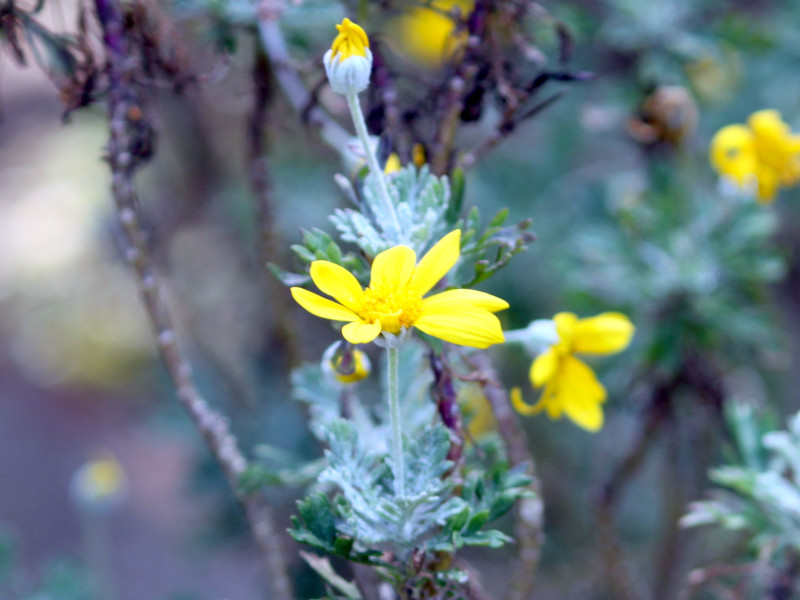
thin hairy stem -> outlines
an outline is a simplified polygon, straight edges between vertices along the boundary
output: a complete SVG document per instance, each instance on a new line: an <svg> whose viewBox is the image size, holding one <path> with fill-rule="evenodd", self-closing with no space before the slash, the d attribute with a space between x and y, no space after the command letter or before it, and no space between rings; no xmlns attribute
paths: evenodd
<svg viewBox="0 0 800 600"><path fill-rule="evenodd" d="M399 350L395 348L387 348L387 387L389 398L389 413L391 429L391 451L395 488L395 494L399 497L405 497L405 473L399 395Z"/></svg>
<svg viewBox="0 0 800 600"><path fill-rule="evenodd" d="M346 94L347 102L356 131L364 150L371 175L375 178L378 186L380 199L384 206L384 210L390 215L392 227L397 234L401 233L401 228L394 205L390 197L384 173L378 162L372 146L363 113L358 99L358 95L354 93Z"/></svg>
<svg viewBox="0 0 800 600"><path fill-rule="evenodd" d="M225 418L211 407L200 393L194 381L190 366L178 344L170 308L149 253L137 212L138 202L134 179L135 172L148 161L152 153L154 133L146 114L138 78L137 61L124 31L123 12L118 0L95 0L96 13L103 32L109 82L108 101L110 136L107 148L107 159L112 173L112 191L122 234L121 239L125 255L135 275L149 320L157 338L158 350L177 393L178 399L203 437L209 450L216 459L231 488L242 505L258 547L263 556L272 598L276 600L292 600L293 594L271 510L262 497L243 493L238 484L248 465Z"/></svg>

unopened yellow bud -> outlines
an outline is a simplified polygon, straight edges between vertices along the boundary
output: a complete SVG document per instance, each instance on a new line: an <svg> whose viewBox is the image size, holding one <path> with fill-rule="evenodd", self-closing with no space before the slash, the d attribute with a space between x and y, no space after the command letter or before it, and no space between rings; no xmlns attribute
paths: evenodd
<svg viewBox="0 0 800 600"><path fill-rule="evenodd" d="M369 48L369 40L364 30L357 24L345 18L342 23L336 26L339 33L334 40L330 48L323 57L323 62L327 76L333 90L342 94L352 94L361 92L369 85L372 63L372 54Z"/></svg>

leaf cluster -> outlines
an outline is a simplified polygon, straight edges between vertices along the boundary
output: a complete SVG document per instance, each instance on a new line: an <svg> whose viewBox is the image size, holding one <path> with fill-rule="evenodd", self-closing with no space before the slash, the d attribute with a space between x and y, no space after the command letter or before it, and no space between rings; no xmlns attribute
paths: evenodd
<svg viewBox="0 0 800 600"><path fill-rule="evenodd" d="M787 430L771 430L773 419L758 417L750 406L731 404L726 408L726 419L732 435L733 445L726 464L711 471L710 479L722 488L713 492L710 499L692 503L688 514L682 519L681 524L686 527L712 525L726 530L743 532L746 536L754 553L773 557L785 550L800 551L800 413L790 417Z"/></svg>

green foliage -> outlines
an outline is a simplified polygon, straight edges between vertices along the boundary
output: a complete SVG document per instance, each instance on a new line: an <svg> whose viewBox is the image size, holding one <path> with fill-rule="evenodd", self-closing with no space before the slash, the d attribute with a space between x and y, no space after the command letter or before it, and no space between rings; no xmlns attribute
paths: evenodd
<svg viewBox="0 0 800 600"><path fill-rule="evenodd" d="M764 558L775 557L785 550L800 551L800 412L789 419L788 430L766 431L770 420L757 418L750 406L731 405L725 413L735 446L727 464L712 470L710 480L725 489L713 491L711 499L690 504L690 512L681 520L682 526L714 525L723 529L743 532L747 535L754 554Z"/></svg>
<svg viewBox="0 0 800 600"><path fill-rule="evenodd" d="M98 596L92 591L88 574L82 565L62 558L51 562L42 568L38 578L34 579L18 562L15 538L0 528L0 598L7 600L96 600Z"/></svg>
<svg viewBox="0 0 800 600"><path fill-rule="evenodd" d="M392 218L381 201L377 184L373 177L368 175L364 181L357 209L337 209L331 218L345 241L358 245L365 254L373 257L382 251L397 245L408 245L420 255L448 232L453 224L447 218L451 195L447 177L435 177L426 165L419 169L410 164L387 178L389 193L400 224L400 232L395 229Z"/></svg>
<svg viewBox="0 0 800 600"><path fill-rule="evenodd" d="M464 221L457 225L463 229L461 259L453 282L460 287L471 287L489 278L508 263L513 256L527 248L526 244L533 241L536 237L528 230L533 220L527 219L515 225L503 227L508 215L508 209L503 209L496 214L483 232L479 234L481 227L478 207L473 207Z"/></svg>
<svg viewBox="0 0 800 600"><path fill-rule="evenodd" d="M342 266L353 273L364 281L368 280L369 267L363 259L351 252L343 253L340 247L329 234L317 228L302 231L303 244L292 244L291 248L295 254L303 263L308 264L316 260L326 260ZM310 280L310 276L306 273L294 273L286 271L274 264L270 264L269 267L274 276L286 286L299 286L307 284Z"/></svg>

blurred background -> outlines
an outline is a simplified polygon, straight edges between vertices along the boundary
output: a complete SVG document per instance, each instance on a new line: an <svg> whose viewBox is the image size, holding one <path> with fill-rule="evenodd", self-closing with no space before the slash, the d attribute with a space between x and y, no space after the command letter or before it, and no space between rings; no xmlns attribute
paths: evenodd
<svg viewBox="0 0 800 600"><path fill-rule="evenodd" d="M799 3L602 1L547 3L527 25L535 69L584 75L547 84L558 96L483 155L466 172L466 206L478 205L484 219L508 206L510 223L532 217L537 240L481 289L500 295L513 307L500 316L510 329L567 309L585 317L607 310L626 312L639 327L633 346L621 355L592 364L609 390L605 429L594 435L544 416L522 419L544 487L546 540L534 598L600 598L612 554L629 586L652 598L677 598L690 569L718 560L734 542L699 530L675 531L674 523L708 486L705 475L726 446L718 406L729 398L741 399L781 417L799 409L800 269L800 191L784 188L772 206L726 198L708 161L708 145L716 130L765 107L780 110L786 122L800 128ZM258 563L230 492L175 400L120 244L104 153L108 126L103 102L64 115L63 85L30 57L21 67L3 30L0 63L0 567L9 598L86 598L85 570L100 570L114 598L252 598L261 595ZM303 407L290 399L288 369L318 356L337 336L333 329L294 306L287 291L266 269L267 260L291 271L302 267L288 248L300 240L300 228L334 231L327 215L346 202L332 178L352 167L301 122L270 80L270 108L265 120L270 218L268 245L262 239L263 207L254 202L248 147L252 124L257 38L243 24L255 9L250 3L184 2L155 6L175 28L158 34L181 45L176 59L195 79L179 87L156 80L148 89L148 114L158 132L153 160L138 176L144 225L186 348L204 395L228 415L247 452L261 442L280 450L288 465L299 465L322 452L307 430ZM447 49L431 55L419 40L457 39L449 28L396 3L371 14L366 28L398 68L398 94L413 105L410 83L445 78ZM309 1L288 7L281 26L310 86L320 80L316 63L344 9L336 4ZM480 146L498 124L503 107L489 86L480 117L460 127L455 143L463 152ZM511 346L491 350L507 386L521 386L533 397L527 378L531 357ZM490 592L500 594L511 549L467 553ZM81 499L76 474L87 462L111 458L119 466L85 485L110 485L109 502ZM635 447L654 391L661 385L672 393L670 413L645 447ZM48 0L36 18L53 31L74 31L79 7L69 0ZM597 497L611 481L620 488L614 502L615 540L595 535ZM283 532L302 488L268 489ZM299 598L322 593L295 558L298 548L286 535L285 546L298 579ZM350 131L343 103L326 97L334 117ZM744 222L726 220L719 207L748 213ZM632 472L619 477L617 465L634 455Z"/></svg>

